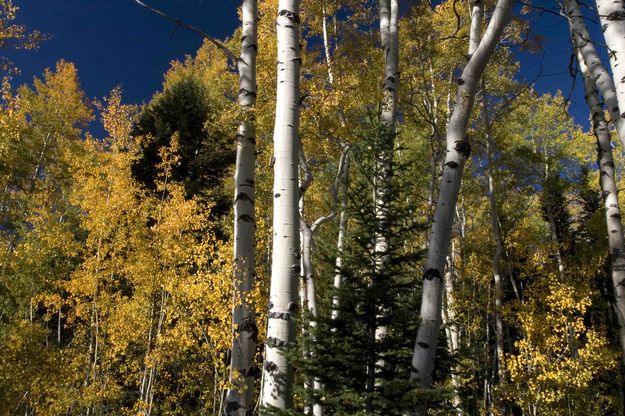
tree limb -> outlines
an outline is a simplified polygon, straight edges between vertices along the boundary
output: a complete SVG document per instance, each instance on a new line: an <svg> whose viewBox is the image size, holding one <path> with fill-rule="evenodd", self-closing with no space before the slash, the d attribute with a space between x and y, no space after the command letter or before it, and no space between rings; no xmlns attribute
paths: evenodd
<svg viewBox="0 0 625 416"><path fill-rule="evenodd" d="M236 67L234 64L238 59L232 51L220 41L198 28L164 12L148 4L141 0L132 0L137 4L149 10L159 16L176 24L176 29L179 27L183 27L200 35L222 51L229 62L230 68L236 71Z"/></svg>

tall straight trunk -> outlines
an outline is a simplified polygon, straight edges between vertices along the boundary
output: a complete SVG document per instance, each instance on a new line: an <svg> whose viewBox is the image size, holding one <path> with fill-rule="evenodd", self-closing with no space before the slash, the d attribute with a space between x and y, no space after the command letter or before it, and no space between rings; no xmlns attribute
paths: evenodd
<svg viewBox="0 0 625 416"><path fill-rule="evenodd" d="M257 37L257 24L258 16L256 0L243 0L241 8L242 23L240 59L238 63L239 77L239 95L238 100L244 115L237 132L237 147L235 177L234 224L234 281L233 340L230 369L230 380L231 386L227 392L223 415L242 416L249 414L254 409L254 385L257 369L254 363L257 330L254 306L248 302L255 282L255 248L256 232L255 209L255 126L253 109L255 105L257 93L256 75Z"/></svg>
<svg viewBox="0 0 625 416"><path fill-rule="evenodd" d="M611 0L596 0L597 9L599 16L606 44L609 52L608 54L616 90L618 106L622 111L618 118L623 121L623 114L625 107L625 5L623 1Z"/></svg>
<svg viewBox="0 0 625 416"><path fill-rule="evenodd" d="M277 33L277 96L274 135L274 189L272 269L270 289L267 337L265 347L265 361L263 371L262 406L271 406L281 409L291 409L293 404L293 393L292 389L293 369L281 349L295 341L296 331L295 315L298 309L298 278L300 266L299 241L299 222L298 201L299 197L298 176L300 100L300 69L301 65L300 50L300 0L280 0L276 27Z"/></svg>
<svg viewBox="0 0 625 416"><path fill-rule="evenodd" d="M397 108L397 93L399 82L399 45L398 32L399 10L399 0L379 0L380 35L382 48L385 56L382 98L379 152L377 156L376 165L374 195L375 214L377 223L377 230L374 237L374 256L376 275L382 275L388 264L389 234L387 223L389 214L390 185L392 178L392 173L394 142ZM376 352L372 348L368 361L368 367L367 390L372 392L375 386L376 367L384 364L382 358L376 356ZM370 331L373 343L384 338L386 334L386 328L378 325L375 318L374 324ZM374 280L371 285L377 285Z"/></svg>
<svg viewBox="0 0 625 416"><path fill-rule="evenodd" d="M441 180L440 191L435 211L430 243L423 278L423 289L419 327L416 339L412 363L411 380L422 388L430 388L432 384L432 376L435 364L435 358L441 321L442 293L442 279L444 275L445 261L448 251L455 209L464 165L470 153L470 146L466 134L476 92L479 86L479 81L512 13L514 0L498 0L495 10L481 42L467 64L458 82L458 89L453 110L447 129L447 152ZM416 410L417 414L425 414L426 406L418 406Z"/></svg>
<svg viewBox="0 0 625 416"><path fill-rule="evenodd" d="M335 274L333 284L334 287L337 292L333 295L332 304L332 319L337 319L339 315L340 301L340 296L338 292L342 285L344 277L343 275L344 253L345 241L347 232L348 216L348 212L349 172L350 164L349 153L347 153L345 160L345 169L342 181L341 209L339 221L339 228L337 240L337 254L335 262Z"/></svg>
<svg viewBox="0 0 625 416"><path fill-rule="evenodd" d="M615 301L614 305L616 313L622 362L625 366L625 288L623 284L625 280L625 245L620 210L618 202L618 192L616 174L610 138L610 134L601 103L598 97L595 81L578 49L578 60L582 74L584 78L585 96L592 116L593 130L597 140L598 161L600 173L600 185L604 201L606 225L607 227L609 256L611 263L611 270Z"/></svg>
<svg viewBox="0 0 625 416"><path fill-rule="evenodd" d="M579 0L564 0L564 14L568 18L574 44L581 55L589 72L595 80L596 86L602 96L610 115L611 121L615 126L621 142L625 145L625 120L621 115L620 107L625 103L621 102L620 98L617 94L617 87L625 88L625 85L621 82L616 83L607 70L603 64L601 59L594 46L586 25L585 20L580 8ZM622 59L625 59L625 54L621 54ZM605 2L597 1L598 5ZM602 25L605 18L606 17L602 17ZM609 3L618 3L609 0ZM606 42L608 37L606 32ZM621 69L625 70L625 65ZM613 58L609 59L612 63Z"/></svg>
<svg viewBox="0 0 625 416"><path fill-rule="evenodd" d="M501 260L505 252L504 241L500 224L497 202L495 175L497 171L493 155L495 150L495 141L492 134L490 115L486 97L486 82L483 76L484 109L484 122L485 126L487 162L488 166L486 171L487 183L487 191L489 202L489 207L492 233L495 243L495 249L492 259L492 268L494 288L494 310L496 349L495 358L495 371L492 377L492 385L504 383L506 378L506 373L504 363L504 330L503 311L504 295L501 272ZM503 401L499 401L501 415L507 415L508 411L507 404ZM493 414L493 409L495 402L491 394L489 402L489 414Z"/></svg>
<svg viewBox="0 0 625 416"><path fill-rule="evenodd" d="M379 224L379 229L375 237L375 259L378 270L383 269L387 261L388 245L388 237L384 227L388 217L388 206L389 188L392 172L392 165L397 105L397 92L399 80L399 70L398 15L399 11L398 0L379 0L380 30L381 42L385 57L381 119L381 141L376 163L375 192L375 207L376 217Z"/></svg>

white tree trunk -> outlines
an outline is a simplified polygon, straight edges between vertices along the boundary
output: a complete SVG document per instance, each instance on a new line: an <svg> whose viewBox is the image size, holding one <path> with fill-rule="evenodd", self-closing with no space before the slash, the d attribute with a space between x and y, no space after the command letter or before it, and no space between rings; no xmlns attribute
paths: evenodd
<svg viewBox="0 0 625 416"><path fill-rule="evenodd" d="M298 201L299 197L298 176L300 97L300 31L299 0L280 0L276 27L278 52L277 59L277 97L274 136L274 196L272 270L270 290L267 337L263 373L262 406L271 406L281 409L292 409L293 401L292 383L293 369L280 349L295 341L296 329L295 319L298 308L298 279L300 266L299 241L299 222Z"/></svg>
<svg viewBox="0 0 625 416"><path fill-rule="evenodd" d="M380 35L381 43L385 58L382 96L381 121L379 152L377 155L374 194L375 215L378 225L378 230L375 234L374 240L374 257L376 274L382 274L388 263L389 238L387 227L389 212L389 203L390 183L392 179L392 171L395 129L397 109L397 93L399 82L399 43L398 34L399 12L399 0L379 0ZM376 367L384 364L382 357L369 357L367 389L372 392L375 384ZM386 334L386 328L376 324L371 332L375 340L382 340Z"/></svg>
<svg viewBox="0 0 625 416"><path fill-rule="evenodd" d="M442 296L442 279L444 275L445 261L448 251L454 215L464 164L470 153L470 147L466 134L475 95L479 86L479 81L512 13L514 0L498 0L496 7L484 36L468 63L458 81L459 85L452 114L447 129L447 153L442 175L441 186L436 208L424 274L420 321L413 356L411 378L420 388L431 388L441 318ZM425 414L426 410L425 406L419 406L416 410L417 414Z"/></svg>
<svg viewBox="0 0 625 416"><path fill-rule="evenodd" d="M242 14L241 52L238 64L239 76L239 103L244 113L244 117L239 126L237 133L237 146L235 176L234 225L234 277L233 340L230 370L230 382L232 386L227 391L225 405L223 411L226 416L245 416L254 409L254 384L257 371L254 360L257 330L254 306L249 303L249 298L255 282L255 248L256 232L255 209L255 129L253 109L256 102L257 90L256 80L257 26L258 14L256 0L243 0L241 10Z"/></svg>
<svg viewBox="0 0 625 416"><path fill-rule="evenodd" d="M610 258L615 301L614 305L617 318L622 361L625 365L625 289L623 285L625 281L625 246L621 221L621 215L618 200L617 180L610 138L610 134L601 103L597 95L595 81L578 48L577 54L580 67L584 80L586 99L592 116L593 128L597 141L598 160L600 172L600 185L604 200L605 216L608 234L608 246Z"/></svg>
<svg viewBox="0 0 625 416"><path fill-rule="evenodd" d="M471 0L471 23L469 36L469 40L468 57L470 58L478 48L481 38L482 24L484 9L484 0Z"/></svg>
<svg viewBox="0 0 625 416"><path fill-rule="evenodd" d="M620 106L625 104L620 101L617 92L614 79L610 76L594 46L590 34L587 29L584 17L581 12L578 0L564 0L564 14L568 18L573 40L573 44L577 46L585 64L595 80L596 85L605 103L612 122L615 126L620 139L625 147L625 120L621 115ZM620 82L616 85L625 88L625 84ZM609 36L606 33L606 42ZM622 54L623 59L625 59L625 54ZM621 69L625 70L625 64ZM602 1L598 1L597 4L602 3ZM609 3L616 3L610 0Z"/></svg>
<svg viewBox="0 0 625 416"><path fill-rule="evenodd" d="M379 0L380 30L381 42L385 57L381 119L381 147L376 164L375 191L375 208L377 221L383 226L388 216L388 190L392 172L392 165L397 104L397 90L399 81L398 18L398 0ZM379 270L384 267L387 259L388 245L388 237L382 232L377 232L375 238L375 256L376 266Z"/></svg>
<svg viewBox="0 0 625 416"><path fill-rule="evenodd" d="M344 255L345 241L347 232L348 216L347 208L348 204L349 178L349 167L350 163L349 156L347 152L345 160L345 169L342 180L342 187L341 210L339 222L339 228L337 240L337 254L335 262L335 273L333 285L337 291L341 289L344 277L342 272ZM332 319L337 319L339 315L340 301L340 296L338 292L334 294L332 301Z"/></svg>
<svg viewBox="0 0 625 416"><path fill-rule="evenodd" d="M611 121L618 120L623 124L623 112L625 108L625 5L623 1L619 0L596 0L597 9L599 16L606 44L609 52L608 54L613 76L617 98L618 106L621 110L621 113ZM623 142L625 146L625 138L622 137ZM611 115L611 109L609 109Z"/></svg>

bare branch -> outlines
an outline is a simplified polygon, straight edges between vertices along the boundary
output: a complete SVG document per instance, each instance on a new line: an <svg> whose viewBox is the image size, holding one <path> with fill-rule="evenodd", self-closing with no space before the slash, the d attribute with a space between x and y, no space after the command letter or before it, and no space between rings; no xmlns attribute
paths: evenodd
<svg viewBox="0 0 625 416"><path fill-rule="evenodd" d="M233 64L239 60L232 51L219 40L207 34L207 33L200 29L177 18L170 15L150 5L141 0L134 0L134 2L156 14L159 16L176 24L174 31L181 27L185 28L200 35L222 51L227 59L228 59L230 68L236 71L236 65Z"/></svg>
<svg viewBox="0 0 625 416"><path fill-rule="evenodd" d="M317 230L319 226L334 219L337 213L337 207L339 202L338 198L339 188L342 181L346 174L346 170L348 158L348 154L350 150L350 144L343 144L337 171L334 181L330 190L332 197L332 204L330 212L324 216L319 217L318 219L314 221L310 228L313 233Z"/></svg>

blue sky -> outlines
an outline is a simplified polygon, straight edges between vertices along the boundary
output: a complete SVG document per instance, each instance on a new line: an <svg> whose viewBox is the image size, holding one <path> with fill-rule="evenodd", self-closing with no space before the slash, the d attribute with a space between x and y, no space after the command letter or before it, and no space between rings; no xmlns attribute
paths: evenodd
<svg viewBox="0 0 625 416"><path fill-rule="evenodd" d="M76 63L83 88L89 98L103 97L115 86L122 85L126 102L140 103L147 102L155 92L161 88L163 75L172 59L182 59L185 54L193 54L202 42L199 36L182 28L174 32L174 25L141 8L132 0L15 0L22 7L18 14L18 22L52 35L52 39L43 43L39 51L16 52L8 54L22 70L22 75L14 80L19 83L30 82L34 76L40 76L45 67L54 67L56 61L61 58ZM567 25L563 18L546 13L532 16L532 29L545 38L543 54L516 53L521 62L521 77L531 81L541 72L543 76L535 82L538 92L555 92L558 88L568 95L572 84L568 71L571 50ZM221 38L228 36L238 24L237 9L239 0L151 0L149 3L201 28L211 35ZM571 98L571 112L582 125L588 126L587 111L583 97L582 82L579 78ZM598 27L588 21L595 40L601 39ZM555 9L555 2L545 0L533 3Z"/></svg>

